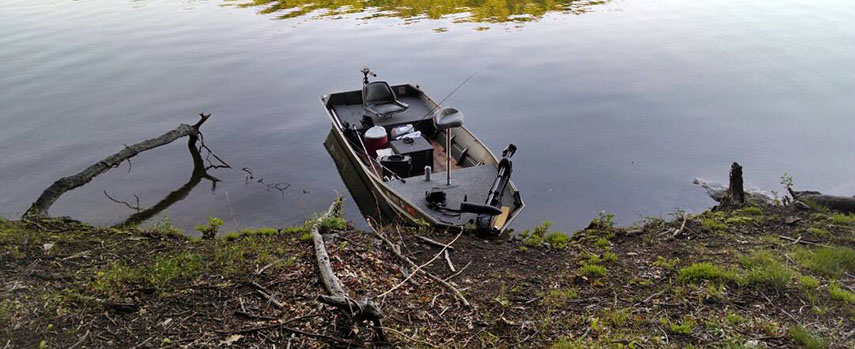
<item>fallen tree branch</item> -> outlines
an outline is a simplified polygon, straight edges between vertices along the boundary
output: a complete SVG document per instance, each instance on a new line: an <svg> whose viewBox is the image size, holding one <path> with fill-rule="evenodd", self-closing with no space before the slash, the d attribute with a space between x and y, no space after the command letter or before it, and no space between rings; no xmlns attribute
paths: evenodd
<svg viewBox="0 0 855 349"><path fill-rule="evenodd" d="M25 213L23 217L31 217L46 216L49 209L63 193L84 185L101 174L142 152L168 144L184 136L198 136L200 127L211 115L202 113L198 122L193 125L181 124L174 129L158 137L153 138L125 147L118 152L94 164L77 174L59 179L46 189L42 193Z"/></svg>
<svg viewBox="0 0 855 349"><path fill-rule="evenodd" d="M320 232L320 223L323 219L340 211L341 207L341 199L337 198L333 203L326 213L313 222L310 231L313 240L316 258L321 280L329 295L321 295L317 298L319 302L333 306L339 309L347 315L354 323L368 320L372 322L377 338L380 342L385 342L386 338L381 320L383 315L380 309L369 299L364 299L358 302L348 297L346 292L341 282L335 274L332 269L323 238Z"/></svg>
<svg viewBox="0 0 855 349"><path fill-rule="evenodd" d="M197 145L198 137L193 136L189 136L188 142L187 146L193 163L193 170L191 174L191 178L183 185L170 193L150 208L137 212L116 226L121 226L134 225L142 222L152 217L165 210L175 203L182 200L187 197L192 190L204 179L209 180L212 184L212 190L214 190L219 179L207 173L202 156Z"/></svg>
<svg viewBox="0 0 855 349"><path fill-rule="evenodd" d="M855 197L851 197L826 195L816 191L795 191L788 187L787 188L793 199L798 201L807 202L826 207L832 210L847 213L851 213L855 212Z"/></svg>
<svg viewBox="0 0 855 349"><path fill-rule="evenodd" d="M391 251L400 259L406 262L413 267L419 267L411 260L402 254L388 238L373 226L369 220L367 223L369 227L376 236L386 243ZM452 292L459 301L464 305L468 307L472 307L459 290L448 282L425 270L419 270L434 281L440 284Z"/></svg>

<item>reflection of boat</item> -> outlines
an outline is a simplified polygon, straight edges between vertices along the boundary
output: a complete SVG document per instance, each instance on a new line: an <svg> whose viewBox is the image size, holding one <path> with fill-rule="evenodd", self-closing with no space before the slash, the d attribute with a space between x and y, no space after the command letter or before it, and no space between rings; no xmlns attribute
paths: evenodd
<svg viewBox="0 0 855 349"><path fill-rule="evenodd" d="M453 108L441 108L416 85L407 84L391 86L381 81L368 82L368 75L373 73L364 68L363 89L330 94L321 98L332 124L331 136L327 140L327 148L336 161L343 178L349 177L347 185L356 199L370 195L374 198L358 204L362 213L370 216L393 217L412 224L424 222L443 227L468 227L484 233L500 234L525 208L517 189L510 179L512 164L510 160L516 150L515 146L509 144L500 160L463 125L463 113ZM361 186L357 194L352 186Z"/></svg>

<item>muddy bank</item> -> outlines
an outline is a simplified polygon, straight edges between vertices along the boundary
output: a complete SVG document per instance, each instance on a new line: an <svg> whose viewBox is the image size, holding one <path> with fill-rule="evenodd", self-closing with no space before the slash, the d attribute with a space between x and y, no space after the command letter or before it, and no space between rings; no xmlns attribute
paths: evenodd
<svg viewBox="0 0 855 349"><path fill-rule="evenodd" d="M315 300L324 291L318 276L311 239L305 227L257 229L230 233L214 240L185 238L165 222L147 230L102 228L58 220L0 221L0 348L63 347L206 347L223 346L258 347L388 346L401 347L630 347L645 348L697 346L712 347L854 347L855 335L855 217L831 212L778 207L750 207L737 210L689 215L677 214L668 221L653 217L630 227L614 227L608 214L595 219L589 227L567 238L542 226L523 233L516 241L491 241L463 234L447 257L434 258L441 248L417 236L447 243L457 234L399 227L379 228L419 265L433 259L426 269L457 287L473 306L465 307L447 289L419 274L376 301L383 311L388 343L377 343L369 327L353 327L340 312ZM353 297L373 297L394 288L413 272L373 234L355 229L340 218L324 223L323 231L333 269Z"/></svg>

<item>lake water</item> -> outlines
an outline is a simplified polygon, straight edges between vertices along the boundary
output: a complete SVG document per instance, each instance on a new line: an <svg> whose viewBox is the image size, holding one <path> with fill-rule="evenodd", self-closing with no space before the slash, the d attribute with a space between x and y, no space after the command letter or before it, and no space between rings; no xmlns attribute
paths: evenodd
<svg viewBox="0 0 855 349"><path fill-rule="evenodd" d="M206 179L149 222L168 219L189 230L211 215L225 219L227 228L297 224L326 207L336 195L348 192L322 143L331 127L318 99L323 93L360 88L359 66L368 65L390 83L415 82L439 100L473 72L478 74L444 103L465 111L467 126L496 152L511 141L519 146L513 176L528 206L515 225L522 229L549 219L562 231L580 229L602 209L613 213L621 224L649 215L664 216L678 208L697 212L714 204L691 180L696 177L725 183L731 161L742 163L748 186L780 190L779 177L789 171L798 187L843 195L855 193L855 2L791 0L631 0L595 2L500 0L436 1L257 1L244 7L241 1L7 0L0 2L0 215L18 217L54 179L75 173L126 145L196 121L198 112L214 113L202 129L207 145L234 168L209 171L222 180L213 191ZM150 207L190 180L193 166L184 140L137 157L86 185L63 196L51 209L52 215L66 215L98 224L117 223L135 212L104 195ZM355 204L348 204L348 218L360 221ZM261 177L264 183L290 187L281 192L256 181ZM244 166L255 174L248 182Z"/></svg>

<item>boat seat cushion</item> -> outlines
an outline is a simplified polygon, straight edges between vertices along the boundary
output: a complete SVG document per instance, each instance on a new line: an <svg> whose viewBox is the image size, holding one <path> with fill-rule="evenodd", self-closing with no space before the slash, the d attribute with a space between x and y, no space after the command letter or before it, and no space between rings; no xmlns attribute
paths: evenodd
<svg viewBox="0 0 855 349"><path fill-rule="evenodd" d="M395 104L375 104L364 107L371 113L377 115L388 115L404 111L406 109L399 105Z"/></svg>
<svg viewBox="0 0 855 349"><path fill-rule="evenodd" d="M370 113L379 116L386 116L405 111L408 106L402 102L398 101L391 87L384 81L375 81L367 84L363 87L362 93L364 109Z"/></svg>
<svg viewBox="0 0 855 349"><path fill-rule="evenodd" d="M435 125L438 130L443 130L451 128L461 127L463 124L463 113L455 108L451 107L444 107L435 113L434 117Z"/></svg>

